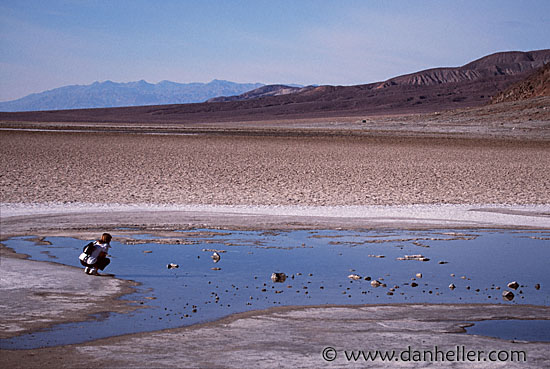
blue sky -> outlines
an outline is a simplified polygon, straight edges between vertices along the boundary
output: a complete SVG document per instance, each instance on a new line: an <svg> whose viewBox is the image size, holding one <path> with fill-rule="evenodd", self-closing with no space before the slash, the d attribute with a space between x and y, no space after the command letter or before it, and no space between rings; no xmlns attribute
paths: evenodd
<svg viewBox="0 0 550 369"><path fill-rule="evenodd" d="M0 101L15 99L28 94L71 84L84 84L107 80L122 82L144 79L153 83L163 80L179 82L208 82L214 78L241 82L351 85L380 81L398 75L438 66L457 66L493 52L512 50L550 49L550 0L454 1L389 1L228 0L224 1L120 0L103 1L69 0L28 1L24 0L0 0Z"/></svg>

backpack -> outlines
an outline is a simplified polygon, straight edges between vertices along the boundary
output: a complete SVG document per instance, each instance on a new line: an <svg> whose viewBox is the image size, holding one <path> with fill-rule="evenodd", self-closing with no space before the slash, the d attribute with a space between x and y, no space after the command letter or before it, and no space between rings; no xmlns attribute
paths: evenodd
<svg viewBox="0 0 550 369"><path fill-rule="evenodd" d="M92 254L96 248L96 247L93 241L84 246L83 251L79 256L79 260L83 261L83 262L91 265L93 264L97 261L97 257L92 257Z"/></svg>
<svg viewBox="0 0 550 369"><path fill-rule="evenodd" d="M84 246L83 251L83 253L87 255L91 255L94 249L95 249L94 243L93 241Z"/></svg>

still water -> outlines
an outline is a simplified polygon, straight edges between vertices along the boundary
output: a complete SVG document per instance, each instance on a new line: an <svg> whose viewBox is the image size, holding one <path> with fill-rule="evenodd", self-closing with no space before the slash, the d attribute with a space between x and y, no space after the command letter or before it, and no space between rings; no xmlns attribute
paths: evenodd
<svg viewBox="0 0 550 369"><path fill-rule="evenodd" d="M234 313L285 305L355 304L386 303L480 303L550 305L548 262L550 258L550 231L479 230L415 231L400 230L390 231L301 230L283 231L241 231L206 229L171 232L161 238L150 233L135 234L126 228L112 233L117 242L112 242L111 263L105 271L119 278L137 281L141 284L135 293L124 297L142 308L127 314L105 314L84 322L57 325L49 329L0 341L0 348L31 348L83 342L104 337L178 327L215 320ZM80 267L78 256L86 242L68 237L46 237L40 246L27 237L11 239L3 243L17 252L27 254L33 259ZM512 301L503 301L502 292L512 280L520 284ZM287 277L283 283L274 283L270 278L273 272L285 273ZM221 257L216 264L211 257L215 250ZM169 263L179 264L179 268L167 269ZM382 286L372 287L372 280L378 280ZM416 255L418 260L404 260L407 256ZM356 274L356 280L348 277Z"/></svg>

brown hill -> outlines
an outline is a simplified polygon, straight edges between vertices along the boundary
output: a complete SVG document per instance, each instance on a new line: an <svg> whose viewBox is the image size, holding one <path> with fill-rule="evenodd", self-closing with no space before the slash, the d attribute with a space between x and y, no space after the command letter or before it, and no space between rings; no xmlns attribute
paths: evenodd
<svg viewBox="0 0 550 369"><path fill-rule="evenodd" d="M266 85L239 95L231 96L223 96L209 99L207 102L222 102L237 101L254 99L272 96L276 96L290 94L299 92L303 90L303 88L283 85Z"/></svg>
<svg viewBox="0 0 550 369"><path fill-rule="evenodd" d="M393 78L388 81L354 86L324 86L303 88L298 90L267 86L262 91L250 92L248 98L229 101L194 104L147 106L120 108L68 110L61 111L9 113L0 113L0 120L9 121L105 122L150 122L193 123L307 118L412 113L423 113L460 108L480 106L486 103L495 95L527 77L533 70L550 61L550 49L528 52L506 52L493 54L456 68L436 68Z"/></svg>
<svg viewBox="0 0 550 369"><path fill-rule="evenodd" d="M529 76L528 78L515 84L508 89L500 93L491 99L491 103L496 103L517 101L537 97L546 96L550 96L550 63L548 63Z"/></svg>
<svg viewBox="0 0 550 369"><path fill-rule="evenodd" d="M510 76L524 73L540 67L550 60L550 50L540 50L528 52L502 52L489 55L476 60L460 67L450 68L438 68L430 69L393 78L380 84L380 87L386 87L392 85L410 85L427 86L448 83L452 83L472 81L499 76Z"/></svg>

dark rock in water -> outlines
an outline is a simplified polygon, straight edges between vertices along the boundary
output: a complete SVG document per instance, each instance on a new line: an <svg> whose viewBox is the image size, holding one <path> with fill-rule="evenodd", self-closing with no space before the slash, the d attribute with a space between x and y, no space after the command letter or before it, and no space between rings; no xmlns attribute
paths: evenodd
<svg viewBox="0 0 550 369"><path fill-rule="evenodd" d="M167 265L168 270L169 269L172 269L179 268L179 265L174 263L171 263Z"/></svg>
<svg viewBox="0 0 550 369"><path fill-rule="evenodd" d="M416 287L419 285L415 282L413 282L409 285L412 287Z"/></svg>
<svg viewBox="0 0 550 369"><path fill-rule="evenodd" d="M446 264L449 262L445 261L439 261L438 264Z"/></svg>
<svg viewBox="0 0 550 369"><path fill-rule="evenodd" d="M539 290L540 288L540 284L536 283L538 284L534 284L536 285L534 286L536 290Z"/></svg>
<svg viewBox="0 0 550 369"><path fill-rule="evenodd" d="M371 286L374 287L379 287L382 283L376 280L372 280L371 282Z"/></svg>
<svg viewBox="0 0 550 369"><path fill-rule="evenodd" d="M364 276L364 280L369 281L371 280L371 277L369 276L365 277Z"/></svg>
<svg viewBox="0 0 550 369"><path fill-rule="evenodd" d="M453 290L457 287L452 283L448 286L449 288L449 289Z"/></svg>
<svg viewBox="0 0 550 369"><path fill-rule="evenodd" d="M287 277L285 273L272 273L271 278L271 280L275 283L283 283L286 279Z"/></svg>
<svg viewBox="0 0 550 369"><path fill-rule="evenodd" d="M502 293L503 299L506 301L512 301L514 298L514 293L510 291L504 290Z"/></svg>
<svg viewBox="0 0 550 369"><path fill-rule="evenodd" d="M361 279L361 276L360 276L356 274L351 274L347 276L349 277L348 278L353 280L357 280Z"/></svg>
<svg viewBox="0 0 550 369"><path fill-rule="evenodd" d="M516 289L519 287L519 284L515 281L508 283L507 287L508 286L510 288L515 290Z"/></svg>

